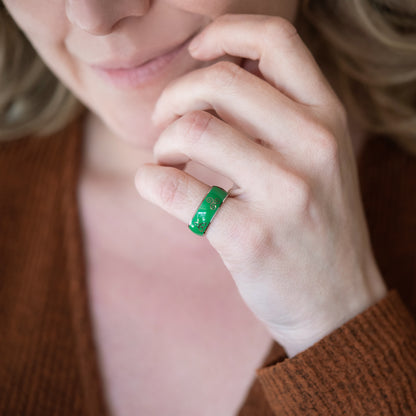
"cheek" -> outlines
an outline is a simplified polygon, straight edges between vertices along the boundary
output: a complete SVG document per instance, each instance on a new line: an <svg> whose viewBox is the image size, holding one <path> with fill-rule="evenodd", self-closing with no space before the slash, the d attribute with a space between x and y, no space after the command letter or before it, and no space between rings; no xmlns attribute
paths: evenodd
<svg viewBox="0 0 416 416"><path fill-rule="evenodd" d="M299 0L170 0L170 4L174 7L195 14L205 16L213 19L223 14L229 13L244 14L260 14L274 16L281 16L293 22L294 21L298 10Z"/></svg>
<svg viewBox="0 0 416 416"><path fill-rule="evenodd" d="M62 0L8 0L4 2L13 19L24 33L38 53L52 71L68 85L71 85L73 76L70 72L73 68L73 64L71 59L67 52L65 45L65 40L70 30L70 24L67 19L65 11L65 2Z"/></svg>
<svg viewBox="0 0 416 416"><path fill-rule="evenodd" d="M56 44L64 40L66 34L69 29L69 23L66 17L65 8L65 2L60 0L7 0L5 4L14 20L25 34L33 43L38 44L42 43L49 44Z"/></svg>
<svg viewBox="0 0 416 416"><path fill-rule="evenodd" d="M206 16L212 18L212 19L226 13L247 13L254 12L255 8L254 5L259 3L259 1L247 0L171 0L172 7L173 6L193 14Z"/></svg>

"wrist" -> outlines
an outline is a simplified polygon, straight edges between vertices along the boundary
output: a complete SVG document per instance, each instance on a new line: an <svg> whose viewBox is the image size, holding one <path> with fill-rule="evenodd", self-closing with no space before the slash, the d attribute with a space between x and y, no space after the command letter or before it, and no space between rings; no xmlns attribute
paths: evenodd
<svg viewBox="0 0 416 416"><path fill-rule="evenodd" d="M321 311L314 316L310 316L307 321L295 328L283 331L276 331L276 334L272 334L275 338L284 348L288 357L291 358L309 348L334 331L384 298L387 294L388 290L375 263L374 266L367 274L366 283L354 296L344 297L343 301L333 302L333 309L329 308L323 316L319 316Z"/></svg>

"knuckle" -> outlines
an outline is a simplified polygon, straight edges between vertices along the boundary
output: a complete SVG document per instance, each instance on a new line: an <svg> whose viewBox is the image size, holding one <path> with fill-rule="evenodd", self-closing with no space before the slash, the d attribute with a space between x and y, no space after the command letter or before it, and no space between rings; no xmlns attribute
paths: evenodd
<svg viewBox="0 0 416 416"><path fill-rule="evenodd" d="M211 83L216 89L228 88L235 84L236 80L241 76L243 70L237 65L231 62L226 61L222 61L214 64L208 69L207 74L207 81Z"/></svg>
<svg viewBox="0 0 416 416"><path fill-rule="evenodd" d="M191 147L197 143L204 135L204 133L209 129L209 125L213 118L209 113L202 111L193 111L184 115L180 120L178 124L179 131L178 132L180 136L184 139L186 144Z"/></svg>
<svg viewBox="0 0 416 416"><path fill-rule="evenodd" d="M315 160L317 161L319 165L326 169L334 168L338 162L339 154L339 147L336 139L331 131L327 127L323 126L315 127L313 136L315 148L314 155Z"/></svg>
<svg viewBox="0 0 416 416"><path fill-rule="evenodd" d="M181 196L185 194L187 186L188 186L187 181L184 176L171 175L169 172L170 168L166 168L167 172L160 180L159 187L159 194L160 200L164 207L168 207L172 206L177 203Z"/></svg>
<svg viewBox="0 0 416 416"><path fill-rule="evenodd" d="M277 41L286 42L290 41L294 38L298 37L298 32L295 26L288 20L282 17L270 17L265 21L264 26L264 31L266 40L275 44Z"/></svg>

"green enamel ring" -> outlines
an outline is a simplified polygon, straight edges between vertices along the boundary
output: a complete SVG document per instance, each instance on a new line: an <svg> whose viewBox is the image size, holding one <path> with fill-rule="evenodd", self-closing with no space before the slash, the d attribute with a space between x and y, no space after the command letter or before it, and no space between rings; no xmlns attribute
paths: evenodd
<svg viewBox="0 0 416 416"><path fill-rule="evenodd" d="M213 186L201 203L192 219L191 220L188 226L191 231L198 235L204 235L208 227L209 226L218 210L228 196L228 192L221 188L216 186Z"/></svg>

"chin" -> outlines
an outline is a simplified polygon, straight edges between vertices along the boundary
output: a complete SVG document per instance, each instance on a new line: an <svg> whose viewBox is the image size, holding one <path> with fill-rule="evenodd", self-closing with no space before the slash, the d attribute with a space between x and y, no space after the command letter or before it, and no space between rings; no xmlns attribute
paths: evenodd
<svg viewBox="0 0 416 416"><path fill-rule="evenodd" d="M78 84L75 90L78 97L90 110L110 133L119 139L136 147L148 149L152 149L162 130L154 125L150 119L157 101L167 84L177 77L170 77L162 82L156 83L148 88L125 90L119 90L93 80L83 85L93 85L88 88L81 88Z"/></svg>
<svg viewBox="0 0 416 416"><path fill-rule="evenodd" d="M161 130L154 126L154 125L151 121L152 108L145 110L143 109L135 111L131 108L121 111L118 108L111 112L105 113L98 116L109 130L116 138L137 148L148 149L152 149L160 134Z"/></svg>

